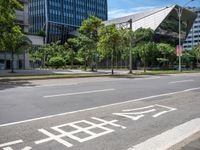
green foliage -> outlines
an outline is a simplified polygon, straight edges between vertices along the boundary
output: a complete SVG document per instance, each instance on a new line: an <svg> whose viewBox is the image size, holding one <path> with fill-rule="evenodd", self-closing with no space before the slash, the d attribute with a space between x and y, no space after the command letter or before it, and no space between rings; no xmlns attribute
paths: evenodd
<svg viewBox="0 0 200 150"><path fill-rule="evenodd" d="M114 53L115 55L118 51L120 47L120 43L122 39L121 34L120 36L120 31L114 26L116 25L110 25L112 26L107 26L103 28L100 29L100 39L98 45L98 50L99 52L103 57L108 56L111 58L112 74L114 74Z"/></svg>
<svg viewBox="0 0 200 150"><path fill-rule="evenodd" d="M36 35L44 37L46 36L46 33L43 31L39 31Z"/></svg>
<svg viewBox="0 0 200 150"><path fill-rule="evenodd" d="M156 62L156 58L157 48L156 44L153 42L144 43L146 42L142 43L140 43L137 47L139 50L139 55L143 64L144 68L144 72L146 72L146 67L152 65Z"/></svg>
<svg viewBox="0 0 200 150"><path fill-rule="evenodd" d="M102 20L94 16L89 17L88 19L84 20L79 30L80 34L84 35L88 38L94 41L95 43L98 42L98 30L101 26L102 28L104 24L103 24Z"/></svg>
<svg viewBox="0 0 200 150"><path fill-rule="evenodd" d="M153 30L149 28L148 29L142 28L137 29L134 33L134 36L137 42L149 42L153 40L154 35L154 31Z"/></svg>
<svg viewBox="0 0 200 150"><path fill-rule="evenodd" d="M62 57L58 56L56 57L54 57L50 58L49 63L50 67L51 65L52 67L57 69L63 67L65 65L65 61Z"/></svg>
<svg viewBox="0 0 200 150"><path fill-rule="evenodd" d="M15 25L15 13L16 9L22 9L22 5L16 0L1 0L0 3L0 35L0 43L2 47L1 50L2 48L6 49L7 44L4 43L7 42L13 39L9 39L12 34L14 33L16 38L16 34L20 33L20 31L19 27ZM9 37L6 36L10 35L9 36Z"/></svg>
<svg viewBox="0 0 200 150"><path fill-rule="evenodd" d="M198 44L194 50L196 57L196 58L199 62L200 58L200 44Z"/></svg>
<svg viewBox="0 0 200 150"><path fill-rule="evenodd" d="M97 47L99 39L99 37L98 30L104 26L102 20L94 16L92 16L90 17L84 21L83 22L79 30L80 34L80 38L78 39L80 44L80 45L84 47L83 49L81 48L86 54L88 56L84 56L84 58L81 58L85 60L85 66L87 62L88 64L89 62L93 71L94 69L94 64L97 65ZM84 46L83 44L84 42ZM86 67L85 68L86 70Z"/></svg>
<svg viewBox="0 0 200 150"><path fill-rule="evenodd" d="M176 62L177 56L176 57L176 52L175 48L170 45L171 44L160 43L156 46L158 47L159 55L157 59L164 68L169 69L170 65L172 66Z"/></svg>

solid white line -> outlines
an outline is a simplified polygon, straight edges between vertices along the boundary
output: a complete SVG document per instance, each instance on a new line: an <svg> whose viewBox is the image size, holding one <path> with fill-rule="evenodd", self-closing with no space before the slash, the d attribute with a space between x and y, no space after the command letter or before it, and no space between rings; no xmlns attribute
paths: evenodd
<svg viewBox="0 0 200 150"><path fill-rule="evenodd" d="M0 144L0 148L3 147L9 146L21 143L23 143L23 141L21 140L16 140L18 141L7 142L9 143Z"/></svg>
<svg viewBox="0 0 200 150"><path fill-rule="evenodd" d="M143 108L130 109L123 110L123 112L128 112L133 111L142 110L150 108L152 108L156 105L150 105L152 106L142 107Z"/></svg>
<svg viewBox="0 0 200 150"><path fill-rule="evenodd" d="M168 82L171 84L180 83L193 82L195 81L193 80L182 80L178 81Z"/></svg>
<svg viewBox="0 0 200 150"><path fill-rule="evenodd" d="M57 97L66 96L79 95L84 94L95 93L104 92L113 91L116 89L105 89L101 90L97 90L89 91L82 92L72 93L60 94L54 95L42 96L45 98L50 98Z"/></svg>
<svg viewBox="0 0 200 150"><path fill-rule="evenodd" d="M152 150L165 150L174 149L174 147L179 146L184 146L195 138L197 138L192 136L194 136L199 133L200 133L200 118L199 118L192 120L176 127L161 134L147 140L146 141L132 147L127 150L147 150L145 149Z"/></svg>
<svg viewBox="0 0 200 150"><path fill-rule="evenodd" d="M40 120L45 119L56 117L72 114L88 111L94 110L102 108L111 107L109 106L114 106L122 104L125 104L133 102L141 101L150 99L157 98L161 97L174 95L188 92L193 91L200 90L200 87L196 87L198 88L185 89L187 90L180 91L169 93L162 94L158 95L151 96L137 99L125 101L126 102L121 102L112 104L104 105L96 107L84 109L70 112L63 113L52 115L41 117L30 119L22 121L15 122L11 123L1 124L0 127L4 127L14 125L25 123L29 122L36 121Z"/></svg>

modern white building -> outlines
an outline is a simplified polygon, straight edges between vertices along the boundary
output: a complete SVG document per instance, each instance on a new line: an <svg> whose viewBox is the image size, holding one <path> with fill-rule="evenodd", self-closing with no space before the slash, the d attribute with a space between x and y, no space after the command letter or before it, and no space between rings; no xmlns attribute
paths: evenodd
<svg viewBox="0 0 200 150"><path fill-rule="evenodd" d="M189 34L183 45L184 49L190 50L197 46L200 42L200 7L197 8L195 7L191 8L188 8L191 10L197 13L198 16L197 17Z"/></svg>
<svg viewBox="0 0 200 150"><path fill-rule="evenodd" d="M109 25L114 24L120 28L130 28L130 23L131 21L132 28L134 31L140 28L149 28L155 31L155 40L158 42L163 42L161 41L170 42L174 45L178 45L179 25L178 10L179 8L183 9L181 7L177 5L173 5L168 7L160 8L147 11L140 13L138 13L131 15L111 20L105 22L106 25ZM184 8L182 14L182 16L181 20L182 26L181 35L182 41L184 41L189 33L195 20L197 16L193 11Z"/></svg>

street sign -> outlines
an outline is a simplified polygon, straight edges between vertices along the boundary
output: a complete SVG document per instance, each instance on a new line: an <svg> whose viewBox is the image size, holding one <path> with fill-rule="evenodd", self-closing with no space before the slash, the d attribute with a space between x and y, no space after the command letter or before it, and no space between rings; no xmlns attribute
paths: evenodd
<svg viewBox="0 0 200 150"><path fill-rule="evenodd" d="M181 45L177 45L176 50L176 52L177 56L182 56L183 48Z"/></svg>

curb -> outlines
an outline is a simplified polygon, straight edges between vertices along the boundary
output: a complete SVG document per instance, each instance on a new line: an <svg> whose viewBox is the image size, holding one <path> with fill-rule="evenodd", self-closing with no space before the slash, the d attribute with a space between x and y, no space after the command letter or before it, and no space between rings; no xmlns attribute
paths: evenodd
<svg viewBox="0 0 200 150"><path fill-rule="evenodd" d="M170 150L179 150L185 146L193 141L198 140L196 139L200 138L200 118L199 118L192 120L174 128L165 132L161 133L161 134L149 139L146 141L134 146L132 148L126 149L129 150Z"/></svg>

